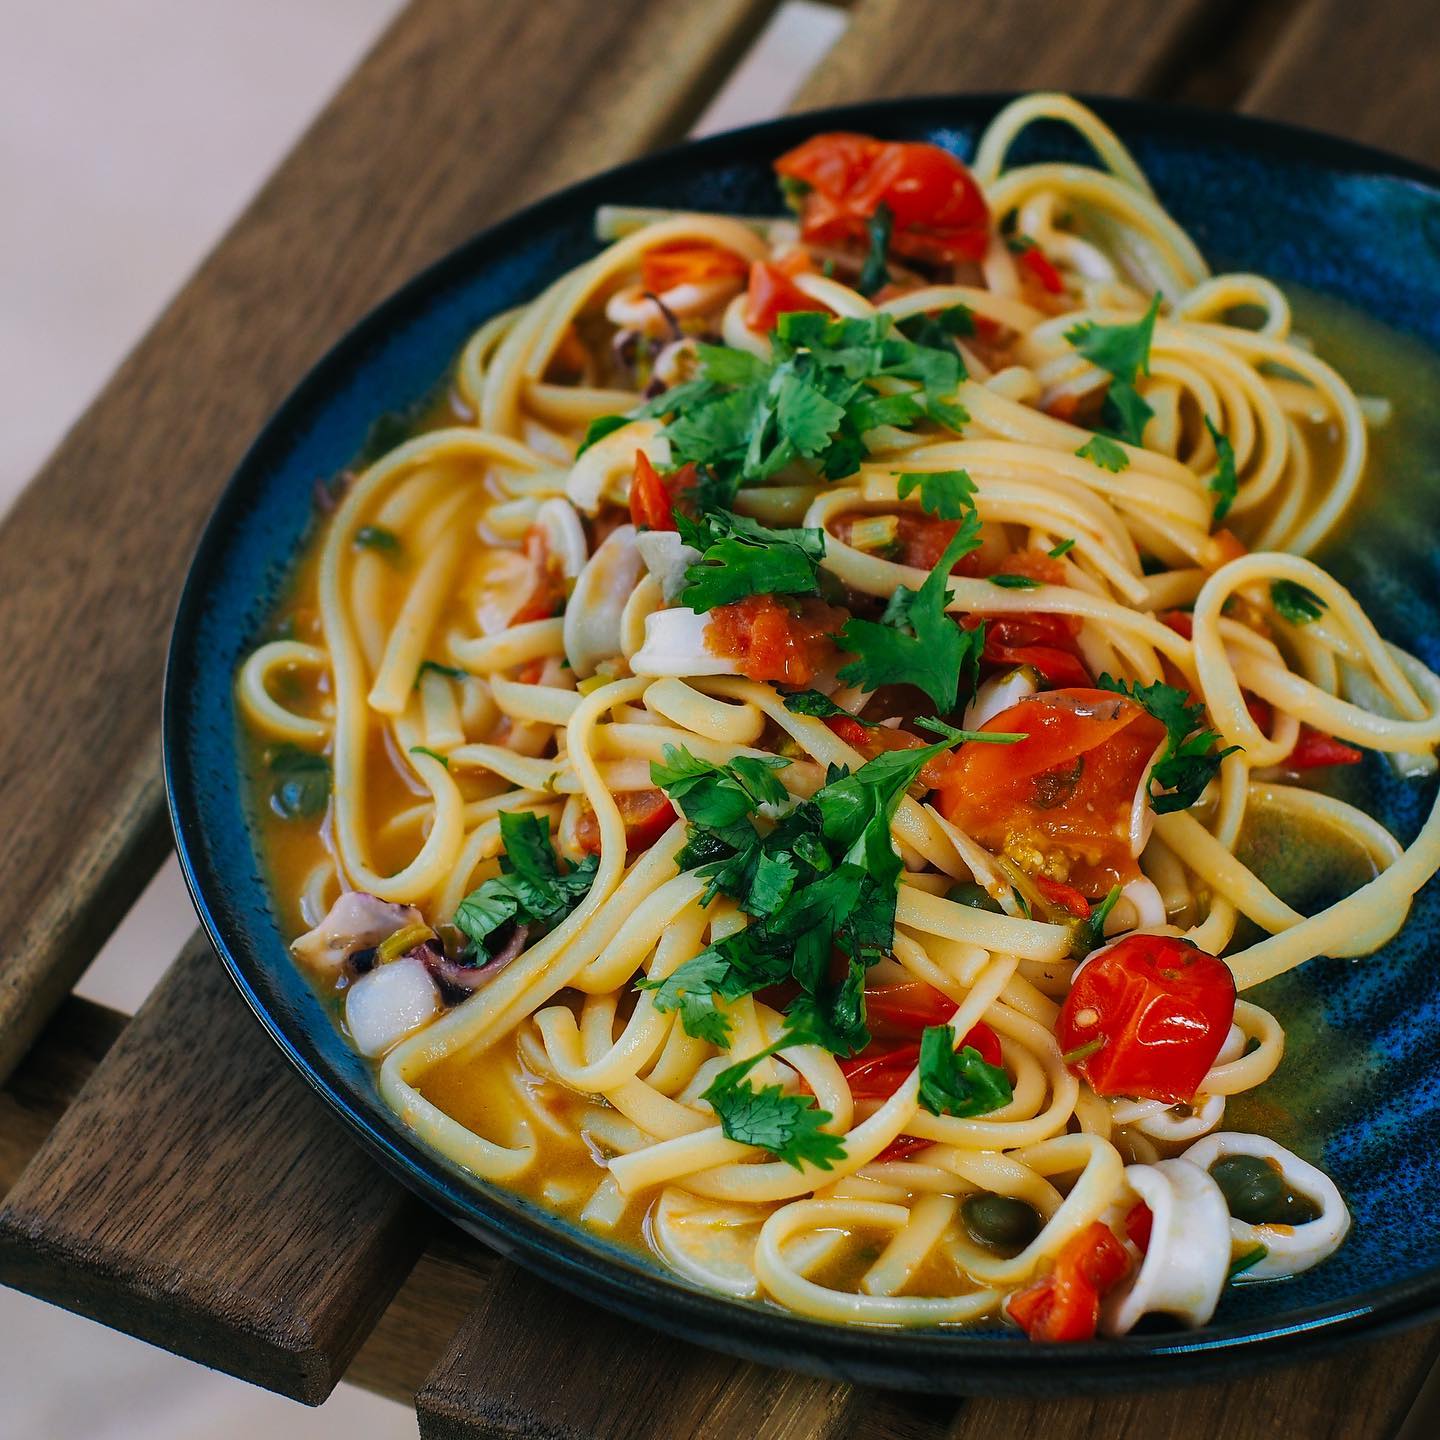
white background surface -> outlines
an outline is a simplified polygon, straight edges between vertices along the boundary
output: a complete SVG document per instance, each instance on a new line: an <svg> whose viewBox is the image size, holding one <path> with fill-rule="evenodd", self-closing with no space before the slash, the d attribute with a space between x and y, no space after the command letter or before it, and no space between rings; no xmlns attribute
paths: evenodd
<svg viewBox="0 0 1440 1440"><path fill-rule="evenodd" d="M395 0L18 0L0 12L0 392L6 403L0 434L0 514L399 7ZM10 1290L0 1289L0 1440L387 1440L415 1435L414 1415L402 1407L344 1385L316 1412L207 1370ZM778 113L845 23L839 11L803 0L786 4L696 129L710 132ZM89 997L133 1013L196 923L173 859L160 872L77 988Z"/></svg>

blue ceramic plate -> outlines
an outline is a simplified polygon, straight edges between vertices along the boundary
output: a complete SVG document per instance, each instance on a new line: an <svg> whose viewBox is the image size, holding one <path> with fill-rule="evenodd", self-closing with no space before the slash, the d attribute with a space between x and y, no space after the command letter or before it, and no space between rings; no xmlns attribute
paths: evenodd
<svg viewBox="0 0 1440 1440"><path fill-rule="evenodd" d="M554 196L477 237L409 283L353 329L314 369L262 433L227 488L203 536L179 608L166 678L164 739L169 800L179 852L201 920L247 1001L299 1071L407 1186L495 1247L582 1296L674 1334L776 1365L927 1391L1081 1390L1198 1378L1416 1322L1440 1308L1440 1263L1434 1239L1440 1191L1440 1005L1431 956L1440 887L1422 893L1402 936L1364 962L1317 961L1265 993L1292 1037L1291 1053L1261 1096L1265 1126L1327 1168L1350 1201L1355 1227L1339 1254L1302 1278L1231 1289L1206 1330L1037 1348L1014 1332L848 1329L708 1293L496 1186L475 1181L417 1144L379 1100L369 1067L348 1049L286 950L247 823L231 677L261 631L310 524L312 483L353 458L374 418L426 396L474 328L595 253L592 214L602 201L774 214L773 157L814 131L840 128L937 142L968 158L980 129L1007 97L962 97L870 105L792 118L692 144L628 165ZM1372 482L1403 505L1371 504L1347 520L1346 546L1326 558L1369 607L1383 632L1440 669L1440 491L1424 486L1425 461L1440 458L1425 380L1440 342L1440 177L1410 163L1322 136L1237 117L1102 100L1095 106L1131 146L1167 206L1217 268L1256 270L1303 291L1335 296L1410 337L1398 351L1330 355L1362 390L1402 381L1398 447ZM1377 759L1357 781L1364 799L1407 841L1431 802L1431 787L1401 785ZM1035 127L1015 157L1083 156L1067 132Z"/></svg>

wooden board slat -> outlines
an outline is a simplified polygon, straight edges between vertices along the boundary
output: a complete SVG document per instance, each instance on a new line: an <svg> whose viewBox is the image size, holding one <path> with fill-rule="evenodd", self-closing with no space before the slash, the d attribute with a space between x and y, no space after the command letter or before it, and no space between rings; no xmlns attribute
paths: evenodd
<svg viewBox="0 0 1440 1440"><path fill-rule="evenodd" d="M623 1322L506 1264L482 1302L468 1318L416 1398L422 1440L656 1440L703 1434L709 1440L840 1440L860 1399L852 1387L750 1364Z"/></svg>
<svg viewBox="0 0 1440 1440"><path fill-rule="evenodd" d="M849 28L801 90L797 109L910 94L1045 88L1075 89L1090 92L1145 93L1159 76L1169 71L1215 7L1205 0L1011 0L1006 3L962 4L952 0L856 0Z"/></svg>
<svg viewBox="0 0 1440 1440"><path fill-rule="evenodd" d="M0 1206L0 1280L219 1369L313 1404L324 1400L412 1264L431 1224L429 1212L375 1167L328 1115L263 1034L205 942L197 936L111 1048Z"/></svg>
<svg viewBox="0 0 1440 1440"><path fill-rule="evenodd" d="M775 0L610 0L602 6L587 0L415 0L370 54L69 434L0 526L0 634L6 637L7 683L0 690L0 875L0 1078L14 1065L164 854L158 743L160 682L165 642L183 571L206 513L254 433L307 366L364 310L438 253L547 189L680 134Z"/></svg>
<svg viewBox="0 0 1440 1440"><path fill-rule="evenodd" d="M1440 166L1440 108L1434 93L1440 70L1440 14L1432 0L1309 0L1275 44L1241 105L1248 111L1344 134L1347 138L1377 145Z"/></svg>

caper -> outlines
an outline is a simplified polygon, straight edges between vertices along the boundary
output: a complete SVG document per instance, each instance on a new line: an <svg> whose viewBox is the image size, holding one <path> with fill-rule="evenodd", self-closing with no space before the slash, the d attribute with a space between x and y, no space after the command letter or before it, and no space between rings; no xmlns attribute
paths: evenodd
<svg viewBox="0 0 1440 1440"><path fill-rule="evenodd" d="M990 1193L978 1193L966 1197L961 1208L963 1221L972 1239L985 1246L1010 1251L1020 1250L1039 1233L1040 1217L1030 1205L1014 1198Z"/></svg>
<svg viewBox="0 0 1440 1440"><path fill-rule="evenodd" d="M950 901L970 907L995 913L1003 913L1001 905L979 884L972 882L956 883L946 891L946 898Z"/></svg>
<svg viewBox="0 0 1440 1440"><path fill-rule="evenodd" d="M1303 1224L1317 1219L1321 1211L1313 1200L1289 1190L1277 1165L1265 1158L1241 1154L1222 1157L1210 1167L1210 1173L1224 1194L1231 1214L1236 1218L1251 1224Z"/></svg>

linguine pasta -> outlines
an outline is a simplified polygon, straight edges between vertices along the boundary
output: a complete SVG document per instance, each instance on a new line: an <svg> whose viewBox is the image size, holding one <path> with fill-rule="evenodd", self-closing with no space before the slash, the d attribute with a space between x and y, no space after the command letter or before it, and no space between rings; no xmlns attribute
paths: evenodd
<svg viewBox="0 0 1440 1440"><path fill-rule="evenodd" d="M969 172L933 148L823 135L780 160L791 217L601 212L601 253L475 333L456 362L452 392L405 438L333 486L282 637L259 645L238 674L271 861L300 961L330 995L401 1123L462 1169L652 1252L690 1283L837 1322L924 1325L1008 1319L1042 1340L1125 1332L1147 1313L1203 1325L1230 1281L1295 1274L1342 1243L1349 1215L1330 1179L1269 1139L1225 1130L1226 1100L1264 1084L1284 1054L1282 1027L1245 993L1317 955L1362 956L1386 943L1440 863L1440 821L1433 812L1410 846L1301 775L1377 752L1418 783L1435 771L1440 680L1378 633L1357 600L1311 559L1365 481L1370 404L1292 332L1286 296L1263 276L1212 274L1116 136L1074 100L1037 94L1008 105L984 133ZM1295 911L1236 854L1246 817L1270 812L1353 854L1366 883L1313 916ZM1006 165L1013 139L1035 119L1065 120L1093 146L1100 165Z"/></svg>

